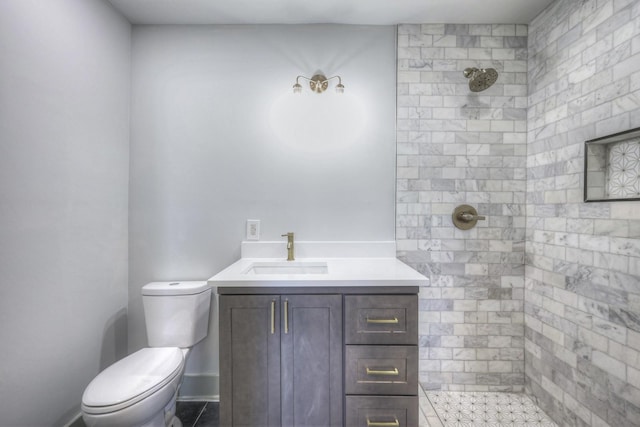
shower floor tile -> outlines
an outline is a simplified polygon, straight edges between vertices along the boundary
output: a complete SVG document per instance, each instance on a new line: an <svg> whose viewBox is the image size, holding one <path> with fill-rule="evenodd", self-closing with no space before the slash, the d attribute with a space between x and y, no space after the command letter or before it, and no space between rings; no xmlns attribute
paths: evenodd
<svg viewBox="0 0 640 427"><path fill-rule="evenodd" d="M522 394L502 392L498 393L488 392L426 392L426 401L421 401L422 418L426 419L426 423L421 419L421 427L554 427L558 427L541 409L536 406L530 398ZM431 405L431 409L426 407Z"/></svg>

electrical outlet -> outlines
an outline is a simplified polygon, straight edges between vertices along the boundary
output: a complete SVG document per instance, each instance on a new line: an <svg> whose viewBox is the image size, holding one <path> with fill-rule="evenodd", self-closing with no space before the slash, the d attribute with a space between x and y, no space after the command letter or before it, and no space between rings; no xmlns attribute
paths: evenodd
<svg viewBox="0 0 640 427"><path fill-rule="evenodd" d="M254 220L248 219L246 225L246 239L249 240L259 240L260 238L260 220Z"/></svg>

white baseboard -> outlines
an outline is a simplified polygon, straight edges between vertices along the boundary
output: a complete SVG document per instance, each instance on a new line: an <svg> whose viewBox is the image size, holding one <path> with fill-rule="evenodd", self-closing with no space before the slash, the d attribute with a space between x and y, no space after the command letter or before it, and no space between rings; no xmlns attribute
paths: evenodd
<svg viewBox="0 0 640 427"><path fill-rule="evenodd" d="M188 374L183 377L183 381L178 396L178 400L183 401L219 401L219 375L196 375Z"/></svg>

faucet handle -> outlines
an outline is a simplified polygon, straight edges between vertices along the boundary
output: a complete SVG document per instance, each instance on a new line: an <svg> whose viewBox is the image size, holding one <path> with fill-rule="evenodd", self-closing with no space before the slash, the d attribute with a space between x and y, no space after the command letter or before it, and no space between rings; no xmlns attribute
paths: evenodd
<svg viewBox="0 0 640 427"><path fill-rule="evenodd" d="M285 234L281 235L281 237L285 237L292 238L294 236L294 232L288 232Z"/></svg>

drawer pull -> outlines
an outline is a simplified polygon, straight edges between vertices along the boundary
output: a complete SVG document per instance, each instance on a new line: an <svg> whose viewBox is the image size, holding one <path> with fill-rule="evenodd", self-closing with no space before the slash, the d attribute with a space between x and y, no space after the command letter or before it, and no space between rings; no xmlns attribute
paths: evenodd
<svg viewBox="0 0 640 427"><path fill-rule="evenodd" d="M366 367L366 374L369 375L379 375L394 376L398 376L399 372L397 368L393 368L388 370L380 369L372 369L368 367Z"/></svg>
<svg viewBox="0 0 640 427"><path fill-rule="evenodd" d="M390 319L388 318L371 318L367 317L366 322L372 324L398 324L399 322L398 318L396 317Z"/></svg>
<svg viewBox="0 0 640 427"><path fill-rule="evenodd" d="M367 427L399 427L400 425L398 419L394 417L394 421L388 422L382 422L372 421L367 417L366 422L367 420Z"/></svg>

